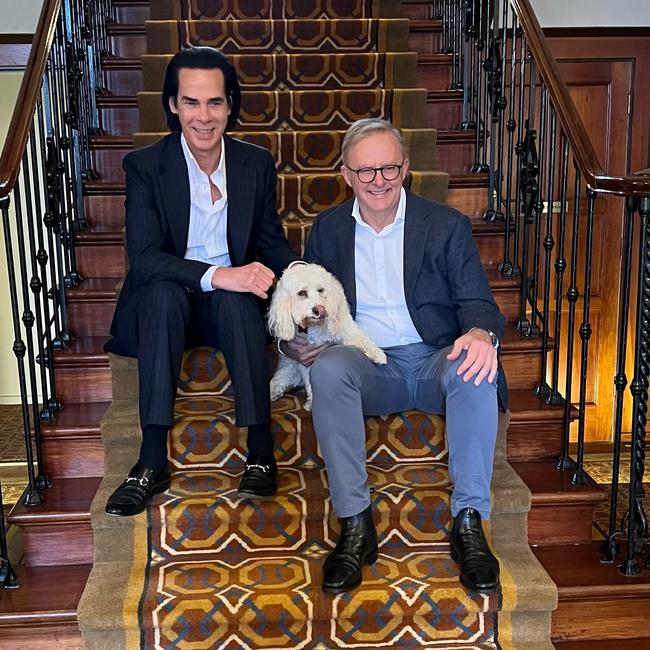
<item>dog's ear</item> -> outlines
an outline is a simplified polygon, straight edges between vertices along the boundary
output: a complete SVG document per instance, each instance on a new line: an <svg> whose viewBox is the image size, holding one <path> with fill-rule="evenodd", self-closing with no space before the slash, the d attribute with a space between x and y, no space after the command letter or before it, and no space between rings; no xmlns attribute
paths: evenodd
<svg viewBox="0 0 650 650"><path fill-rule="evenodd" d="M338 337L344 328L345 321L351 319L346 297L342 286L338 280L330 274L330 280L328 283L328 309L327 326L328 334L334 337Z"/></svg>
<svg viewBox="0 0 650 650"><path fill-rule="evenodd" d="M290 340L294 338L295 332L295 327L291 312L291 297L286 289L285 290L279 283L272 297L268 315L268 324L269 330L274 337L280 340Z"/></svg>

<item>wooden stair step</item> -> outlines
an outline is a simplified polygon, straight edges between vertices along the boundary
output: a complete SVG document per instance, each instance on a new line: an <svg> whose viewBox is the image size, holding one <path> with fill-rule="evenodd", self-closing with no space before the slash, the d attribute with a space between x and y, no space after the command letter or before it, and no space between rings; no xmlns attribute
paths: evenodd
<svg viewBox="0 0 650 650"><path fill-rule="evenodd" d="M108 91L113 94L118 95L133 95L142 90L144 86L142 64L140 57L129 57L109 56L102 59L102 66L106 81Z"/></svg>
<svg viewBox="0 0 650 650"><path fill-rule="evenodd" d="M556 650L650 650L650 639L633 638L633 639L594 640L584 641L565 641L561 642L555 641L554 643Z"/></svg>
<svg viewBox="0 0 650 650"><path fill-rule="evenodd" d="M426 118L426 125L431 128L444 129L458 129L462 123L463 97L462 91L454 90L429 90L427 95Z"/></svg>
<svg viewBox="0 0 650 650"><path fill-rule="evenodd" d="M564 544L590 543L592 539L592 524L594 507L608 498L605 490L588 477L586 485L574 486L570 480L573 472L569 470L557 470L551 461L511 463L513 467L531 490L532 498L532 507L528 517L529 544L542 546Z"/></svg>
<svg viewBox="0 0 650 650"><path fill-rule="evenodd" d="M95 277L88 277L77 287L67 290L66 295L68 303L68 313L71 333L76 337L97 336L107 336L115 307L116 297L116 286L119 281L116 277L99 278ZM119 257L123 259L123 251Z"/></svg>
<svg viewBox="0 0 650 650"><path fill-rule="evenodd" d="M91 403L81 403L66 405L64 409L57 414L53 422L43 424L41 428L42 439L78 438L86 436L95 436L100 435L100 423L111 402L93 402Z"/></svg>
<svg viewBox="0 0 650 650"><path fill-rule="evenodd" d="M98 401L110 401L112 397L111 375L107 355L102 348L108 337L80 337L72 342L67 350L58 351L54 353L54 364L56 375L57 398L66 405L70 403L84 403Z"/></svg>
<svg viewBox="0 0 650 650"><path fill-rule="evenodd" d="M0 606L0 635L2 639L2 646L14 650L68 650L81 647L81 637L77 620L77 607L92 567L92 563L62 566L15 567L20 587L14 590L3 590Z"/></svg>
<svg viewBox="0 0 650 650"><path fill-rule="evenodd" d="M150 18L150 2L147 0L113 0L112 5L113 15L116 21L121 24L138 25L143 25Z"/></svg>
<svg viewBox="0 0 650 650"><path fill-rule="evenodd" d="M420 0L402 0L401 5L403 15L414 20L427 20L433 18L433 3Z"/></svg>
<svg viewBox="0 0 650 650"><path fill-rule="evenodd" d="M49 566L93 563L93 536L90 521L90 505L102 479L98 477L85 477L83 478L60 478L53 482L53 486L42 493L45 499L42 505L27 507L21 501L16 505L8 519L9 523L20 526L23 536L24 560L25 566Z"/></svg>
<svg viewBox="0 0 650 650"><path fill-rule="evenodd" d="M46 462L47 476L56 480L60 477L72 478L101 476L104 472L104 449L100 426L101 421L111 402L107 401L81 403L68 402L51 423L44 423L41 428L41 433Z"/></svg>
<svg viewBox="0 0 650 650"><path fill-rule="evenodd" d="M533 552L558 587L559 604L552 617L552 641L603 641L609 639L623 639L650 638L650 571L645 570L638 577L628 578L621 574L618 567L622 559L613 564L604 564L600 562L601 557L600 542L595 541L590 544L541 547L534 548Z"/></svg>
<svg viewBox="0 0 650 650"><path fill-rule="evenodd" d="M122 227L106 226L101 224L92 226L83 231L79 232L75 235L77 262L78 268L85 279L113 278L114 280L123 277L125 270L125 255L123 246ZM110 192L110 186L103 189Z"/></svg>
<svg viewBox="0 0 650 650"><path fill-rule="evenodd" d="M116 23L107 25L107 33L109 38L111 54L117 57L133 58L141 56L146 53L146 33L144 24L124 24Z"/></svg>
<svg viewBox="0 0 650 650"><path fill-rule="evenodd" d="M422 87L431 90L437 90L444 91L449 90L451 83L451 70L452 54L434 53L432 54L420 54L418 57L418 62L416 71L418 87Z"/></svg>
<svg viewBox="0 0 650 650"><path fill-rule="evenodd" d="M430 54L439 53L442 48L442 20L411 20L409 23L409 31L408 44L410 50L423 54Z"/></svg>

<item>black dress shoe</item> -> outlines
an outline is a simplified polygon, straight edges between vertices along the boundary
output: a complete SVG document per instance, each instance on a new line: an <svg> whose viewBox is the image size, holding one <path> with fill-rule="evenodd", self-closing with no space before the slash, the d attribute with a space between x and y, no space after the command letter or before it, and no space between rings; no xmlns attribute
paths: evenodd
<svg viewBox="0 0 650 650"><path fill-rule="evenodd" d="M152 469L138 463L130 470L127 478L113 493L109 498L106 505L106 512L111 515L124 516L131 516L142 512L150 501L152 496L165 491L170 485L170 476L168 464L155 476Z"/></svg>
<svg viewBox="0 0 650 650"><path fill-rule="evenodd" d="M342 529L340 538L335 548L325 560L323 571L323 580L322 587L325 592L338 593L351 590L357 587L362 581L362 566L374 564L378 555L378 548L376 531L372 518L371 505L366 510L356 515L341 519Z"/></svg>
<svg viewBox="0 0 650 650"><path fill-rule="evenodd" d="M264 457L257 454L250 454L245 464L244 472L240 481L238 492L238 496L252 498L267 497L275 495L277 491L277 466L274 457Z"/></svg>
<svg viewBox="0 0 650 650"><path fill-rule="evenodd" d="M489 547L483 531L481 518L478 512L472 508L465 508L458 513L454 519L451 538L451 558L460 565L460 582L469 589L481 592L489 592L495 590L499 583L499 564Z"/></svg>

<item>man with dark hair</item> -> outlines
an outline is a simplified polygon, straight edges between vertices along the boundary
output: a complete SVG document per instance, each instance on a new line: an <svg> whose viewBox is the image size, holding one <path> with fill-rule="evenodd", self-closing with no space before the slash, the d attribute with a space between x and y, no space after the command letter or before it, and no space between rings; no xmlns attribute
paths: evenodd
<svg viewBox="0 0 650 650"><path fill-rule="evenodd" d="M305 259L319 263L340 279L357 325L386 352L387 364L377 366L352 346L336 345L321 351L301 335L279 347L281 352L311 367L313 425L326 466L333 508L342 521L340 539L324 563L322 587L335 593L355 588L362 581L362 566L375 562L378 551L366 465L365 415L380 415L412 409L445 414L450 476L454 485L451 501L451 556L460 563L460 581L473 590L488 592L498 587L499 567L483 533L482 521L491 515L490 485L497 428L498 404L505 408L508 396L504 377L498 366L497 347L505 322L495 303L473 239L469 220L449 207L419 197L403 188L409 163L402 133L384 120L374 118L356 121L347 131L342 146L342 175L356 198L317 216L307 242Z"/></svg>
<svg viewBox="0 0 650 650"><path fill-rule="evenodd" d="M269 374L265 325L260 305L276 275L297 258L286 239L276 211L276 170L268 151L225 135L237 122L240 104L240 87L234 68L219 51L208 47L196 47L176 53L168 65L163 92L163 107L172 133L155 144L126 155L123 165L126 175L126 227L129 268L118 302L106 351L138 358L140 415L142 442L138 461L105 505L109 514L128 516L143 511L152 495L169 487L166 435L173 424L173 408L183 351L187 344L212 346L222 351L234 385L237 426L248 427L248 456L239 488L240 495L256 497L273 495L278 487L270 426Z"/></svg>

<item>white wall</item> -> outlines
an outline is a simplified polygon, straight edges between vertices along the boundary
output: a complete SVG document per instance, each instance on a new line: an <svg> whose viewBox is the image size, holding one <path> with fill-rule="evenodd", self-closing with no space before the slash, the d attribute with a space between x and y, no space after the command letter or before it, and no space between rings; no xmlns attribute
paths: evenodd
<svg viewBox="0 0 650 650"><path fill-rule="evenodd" d="M0 23L0 33L34 33L38 20L42 6L44 0L0 0L0 16L2 16Z"/></svg>
<svg viewBox="0 0 650 650"><path fill-rule="evenodd" d="M542 27L585 27L608 26L626 27L650 26L650 0L530 0L533 8Z"/></svg>
<svg viewBox="0 0 650 650"><path fill-rule="evenodd" d="M10 404L19 403L20 399L16 359L12 349L14 338L6 259L4 237L0 231L0 404ZM3 146L7 136L7 132L21 81L23 76L23 72L1 72L0 77L0 151Z"/></svg>

